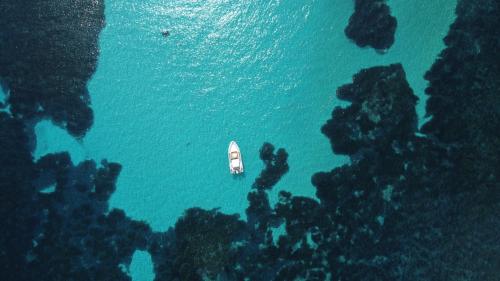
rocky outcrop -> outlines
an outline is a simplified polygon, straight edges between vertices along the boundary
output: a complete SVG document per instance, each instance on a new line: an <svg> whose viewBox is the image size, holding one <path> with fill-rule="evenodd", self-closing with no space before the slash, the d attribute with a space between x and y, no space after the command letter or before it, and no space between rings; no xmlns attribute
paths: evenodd
<svg viewBox="0 0 500 281"><path fill-rule="evenodd" d="M430 82L426 92L429 97L426 108L428 116L432 117L430 121L424 125L422 131L431 136L453 149L456 165L454 186L474 190L479 188L493 191L498 196L495 190L500 178L500 139L498 135L500 128L500 71L498 50L500 49L500 31L497 27L500 23L499 13L500 9L498 2L490 0L479 3L472 1L460 1L457 7L457 19L451 26L450 31L444 40L447 47L424 77Z"/></svg>
<svg viewBox="0 0 500 281"><path fill-rule="evenodd" d="M30 141L25 132L25 127L23 123L10 117L7 113L0 112L0 206L0 218L2 221L2 231L0 231L0 274L3 280L26 280L26 261L25 256L31 247L36 225L39 224L38 217L39 210L36 205L32 204L35 189L31 183L37 176L35 166L30 151Z"/></svg>
<svg viewBox="0 0 500 281"><path fill-rule="evenodd" d="M222 274L228 265L233 263L237 249L233 243L244 237L245 223L238 219L237 215L225 215L214 210L208 211L197 208L187 210L184 216L179 219L175 226L176 243L173 276L182 280L200 280L204 277L215 279L218 274Z"/></svg>
<svg viewBox="0 0 500 281"><path fill-rule="evenodd" d="M348 26L345 29L346 36L355 42L360 47L371 47L379 51L385 51L391 47L394 42L395 32L397 25L397 19L390 14L390 9L385 0L355 0L355 10L349 20Z"/></svg>
<svg viewBox="0 0 500 281"><path fill-rule="evenodd" d="M87 115L64 115L74 109L73 94L64 101L58 93L45 101L46 95L30 94L46 74L35 68L28 57L15 62L6 55L20 52L34 59L36 51L28 44L17 51L8 49L21 43L16 36L38 19L31 19L13 29L21 10L29 14L32 8L12 2L4 4L6 16L0 18L2 29L0 44L3 80L10 94L4 107L11 107L13 115L0 111L0 196L2 228L0 235L0 276L5 280L131 280L124 270L136 249L148 250L153 258L156 281L216 279L221 280L436 280L500 280L498 269L500 210L498 171L498 113L499 96L498 23L499 5L493 0L482 1L460 0L457 10L457 19L445 41L447 46L426 77L429 81L427 110L432 118L417 135L415 105L416 99L406 81L403 68L398 64L361 70L350 83L338 89L338 97L351 103L346 108L337 108L321 130L330 140L334 152L350 156L351 163L313 176L312 181L317 190L317 199L297 196L281 190L277 205L271 206L267 192L288 169L286 153L266 143L260 151L266 167L248 196L247 221L213 210L189 209L172 229L155 234L146 223L132 220L121 210L109 210L108 201L115 188L121 165L105 161L99 165L90 159L74 165L67 153L45 155L36 162L31 158L32 137L29 133L32 119L39 115L50 116L78 137L89 127ZM69 89L74 76L63 76L46 89ZM53 3L54 23L69 6ZM89 73L88 65L75 64L76 73ZM54 192L38 192L51 185L55 186ZM82 48L90 52L94 45L85 43ZM81 86L68 91L80 94ZM101 5L82 1L79 5ZM42 43L51 47L56 41ZM34 5L50 5L45 1Z"/></svg>
<svg viewBox="0 0 500 281"><path fill-rule="evenodd" d="M264 162L265 166L258 178L257 177L252 187L262 190L265 189L270 189L280 180L282 176L288 172L289 168L287 161L288 157L288 153L282 148L278 149L274 154L274 147L272 144L265 142L260 150L260 159Z"/></svg>
<svg viewBox="0 0 500 281"><path fill-rule="evenodd" d="M44 1L30 2L11 0L2 1L2 9L0 9L0 65L0 81L8 90L8 102L13 115L20 118L49 118L75 136L82 137L93 123L93 113L90 107L90 100L86 84L96 69L98 54L98 36L104 25L104 1L73 0L69 1Z"/></svg>
<svg viewBox="0 0 500 281"><path fill-rule="evenodd" d="M388 67L376 67L362 70L352 78L354 83L342 86L337 91L337 95L340 99L352 102L348 108L336 108L332 114L332 118L322 128L322 132L330 138L334 153L354 155L362 150L390 147L392 142L405 141L411 137L417 129L417 119L414 109L417 99L408 85L403 68L399 63Z"/></svg>

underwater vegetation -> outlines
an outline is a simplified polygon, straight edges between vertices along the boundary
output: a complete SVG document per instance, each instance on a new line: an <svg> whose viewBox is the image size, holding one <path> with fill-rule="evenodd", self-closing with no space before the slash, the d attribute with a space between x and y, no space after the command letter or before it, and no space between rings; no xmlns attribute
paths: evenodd
<svg viewBox="0 0 500 281"><path fill-rule="evenodd" d="M36 215L40 212L35 206L31 204L33 195L35 191L34 187L31 182L36 177L36 170L31 156L28 136L26 135L22 121L13 119L6 113L0 111L0 185L1 189L0 196L0 218L2 221L2 231L0 231L0 274L4 280L16 280L25 268L25 255L32 247L31 242L34 232L34 228L33 224L37 221Z"/></svg>
<svg viewBox="0 0 500 281"><path fill-rule="evenodd" d="M28 3L4 0L0 13L0 77L7 92L6 111L0 112L0 217L2 224L0 235L0 275L2 280L131 280L126 269L135 250L146 250L152 255L156 280L399 280L500 280L500 159L499 133L500 129L500 40L500 6L496 0L458 0L456 19L445 39L446 47L426 75L429 82L427 112L431 118L418 132L415 106L417 99L407 81L402 64L379 66L361 70L353 76L352 82L340 87L337 92L338 98L349 102L349 106L336 108L321 130L330 141L333 152L350 156L350 164L314 174L312 181L317 190L317 198L297 196L285 191L279 192L279 202L271 207L267 194L288 170L287 152L266 142L259 152L265 166L248 195L247 220L215 210L187 209L174 227L164 232L153 232L146 223L133 220L121 210L109 210L108 201L115 188L122 165L113 162L88 160L73 164L68 153L48 154L35 161L32 156L34 138L32 125L41 118L49 118L78 138L92 125L92 116L85 84L94 71L98 53L97 38L104 21L101 1L82 1ZM76 15L75 9L82 9L85 15ZM54 185L53 192L40 192ZM43 11L41 17L33 17L39 10ZM89 23L80 28L79 21ZM61 32L52 32L55 25Z"/></svg>
<svg viewBox="0 0 500 281"><path fill-rule="evenodd" d="M371 47L379 51L384 51L388 49L393 45L397 23L397 19L390 14L390 7L387 5L385 0L355 0L355 9L349 20L348 24L344 31L346 36L355 42L360 47Z"/></svg>
<svg viewBox="0 0 500 281"><path fill-rule="evenodd" d="M277 183L284 174L288 172L289 168L287 162L288 154L285 149L281 148L274 153L274 147L272 144L265 142L260 150L260 157L265 165L265 169L261 173L256 179L253 185L254 188L261 189L269 189Z"/></svg>
<svg viewBox="0 0 500 281"><path fill-rule="evenodd" d="M193 208L187 210L184 216L178 220L175 226L176 242L176 247L175 251L177 254L174 261L174 272L173 276L179 278L179 280L202 280L199 276L204 276L214 279L218 273L226 271L226 267L232 263L236 253L236 248L232 246L231 242L235 241L245 233L245 223L239 219L237 215L225 215L215 210L208 211L197 208Z"/></svg>
<svg viewBox="0 0 500 281"><path fill-rule="evenodd" d="M458 16L444 40L447 47L424 77L430 82L430 86L425 90L429 97L426 107L427 115L433 118L423 126L422 132L438 140L445 145L452 149L456 166L453 172L455 179L453 186L475 190L482 187L494 193L489 195L500 195L496 192L500 171L500 139L498 134L500 127L500 111L498 101L500 88L499 47L500 30L496 27L500 22L498 1L487 0L479 4L474 1L459 1L457 8Z"/></svg>
<svg viewBox="0 0 500 281"><path fill-rule="evenodd" d="M71 135L78 137L83 136L93 123L93 113L90 107L90 99L86 85L96 68L99 51L98 44L98 36L104 25L104 1L73 0L60 2L54 1L18 1L6 0L1 2L0 17L0 75L3 85L9 90L8 101L13 116L27 120L31 118L49 118L58 125L68 130Z"/></svg>

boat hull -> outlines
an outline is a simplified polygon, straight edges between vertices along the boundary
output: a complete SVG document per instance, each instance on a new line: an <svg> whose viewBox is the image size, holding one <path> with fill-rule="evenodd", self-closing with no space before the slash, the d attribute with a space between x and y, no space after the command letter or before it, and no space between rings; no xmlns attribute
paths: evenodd
<svg viewBox="0 0 500 281"><path fill-rule="evenodd" d="M228 148L228 155L229 169L231 174L240 174L244 172L243 162L242 160L241 153L239 147L235 141L231 141Z"/></svg>

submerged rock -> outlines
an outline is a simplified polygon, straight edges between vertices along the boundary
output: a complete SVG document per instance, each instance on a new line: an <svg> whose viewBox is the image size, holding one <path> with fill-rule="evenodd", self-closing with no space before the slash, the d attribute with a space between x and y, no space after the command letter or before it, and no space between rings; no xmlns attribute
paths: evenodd
<svg viewBox="0 0 500 281"><path fill-rule="evenodd" d="M71 161L68 153L44 155L36 164L39 175L52 175L44 181L36 181L40 184L46 184L55 183L56 187L54 192L45 194L39 194L34 203L40 207L40 222L33 239L35 245L28 254L30 258L28 265L30 277L39 280L110 280L131 280L120 268L120 264L126 265L130 263L132 255L136 249L145 250L151 239L152 235L150 227L142 222L135 221L127 217L123 211L115 209L109 211L107 202L115 187L115 182L121 168L119 164L102 161L102 167L97 167L94 161L88 160L74 166Z"/></svg>
<svg viewBox="0 0 500 281"><path fill-rule="evenodd" d="M271 144L266 142L263 145L260 150L260 157L266 166L259 176L254 182L253 187L259 189L270 189L280 180L282 176L288 172L289 168L287 161L288 155L285 149L281 148L276 151L276 155L274 152L275 147Z"/></svg>
<svg viewBox="0 0 500 281"><path fill-rule="evenodd" d="M6 281L27 280L26 263L26 256L31 247L36 228L39 224L39 208L34 202L35 188L31 183L37 175L30 151L30 141L25 132L26 128L22 122L13 118L4 112L0 112L0 220L2 221L0 235L0 273L1 279Z"/></svg>
<svg viewBox="0 0 500 281"><path fill-rule="evenodd" d="M360 47L364 47L369 46L380 51L384 51L391 47L394 42L394 36L397 25L397 19L390 14L390 9L385 0L355 0L355 10L349 20L349 24L345 29L346 36L355 42Z"/></svg>
<svg viewBox="0 0 500 281"><path fill-rule="evenodd" d="M336 108L322 130L330 139L334 152L350 155L351 164L313 175L312 182L316 188L319 201L281 191L278 203L272 208L267 192L288 169L286 152L265 143L259 153L266 166L248 196L247 221L213 210L189 209L172 229L155 234L146 223L132 220L122 210L109 210L108 201L115 188L121 165L105 161L99 166L92 159L73 165L68 153L49 154L34 162L31 155L30 112L38 104L53 102L44 96L16 94L6 101L6 106L17 106L15 117L0 111L0 194L2 229L0 233L0 275L3 280L131 280L120 268L127 267L135 249L148 250L153 258L156 280L364 280L500 280L498 268L500 228L500 188L498 178L498 126L499 82L498 37L499 5L493 0L482 1L460 0L456 19L445 42L447 46L426 77L429 81L428 113L434 117L424 126L422 135L417 136L415 107L416 99L408 85L401 64L364 69L355 75L352 83L341 87L338 92L339 98L352 102L345 108ZM21 44L17 37L31 21L13 31L16 22L8 15L0 20L10 31L0 34L0 49ZM27 76L31 64L0 69L2 77L7 73L7 87L25 85L24 79L9 81L13 77L28 77L40 74L37 68ZM56 19L69 4L52 3ZM89 120L82 116L81 125L69 130L79 136ZM8 2L3 13L19 13L19 8ZM64 112L72 110L74 103L59 103ZM53 193L37 192L48 185L56 185ZM20 51L33 56L36 52L24 46ZM2 66L7 58L11 51L0 54ZM86 68L77 64L74 69L87 73ZM66 75L61 84L72 83ZM14 69L22 74L9 76ZM35 11L26 6L28 16ZM37 79L30 86L37 85L43 78ZM273 232L283 226L284 232Z"/></svg>
<svg viewBox="0 0 500 281"><path fill-rule="evenodd" d="M322 132L330 138L333 150L336 153L353 155L363 149L377 148L382 147L387 148L392 142L409 139L417 129L417 117L414 109L417 99L406 80L405 74L400 64L394 64L386 67L376 67L362 70L353 77L353 83L342 86L337 90L337 96L341 99L352 103L348 108L335 108L332 114L332 118L322 128Z"/></svg>
<svg viewBox="0 0 500 281"><path fill-rule="evenodd" d="M160 33L165 37L169 37L170 35L170 31L166 30L164 30Z"/></svg>
<svg viewBox="0 0 500 281"><path fill-rule="evenodd" d="M98 45L98 36L104 25L104 2L99 0L95 1L76 0L64 1L42 1L30 2L11 0L4 0L0 12L0 71L0 80L9 93L7 98L12 114L17 117L30 118L49 117L58 125L67 129L70 134L79 137L83 136L93 123L93 113L90 107L90 100L86 84L95 71L99 52Z"/></svg>
<svg viewBox="0 0 500 281"><path fill-rule="evenodd" d="M479 188L491 191L490 196L494 196L496 200L500 200L497 189L500 178L500 140L499 136L500 128L500 57L498 53L500 49L500 28L500 9L498 1L492 0L478 2L472 1L460 1L456 9L457 17L444 41L447 47L424 77L430 82L426 92L429 97L426 107L427 115L433 118L422 127L423 132L452 147L457 166L454 172L456 179L455 186L464 189L475 190Z"/></svg>
<svg viewBox="0 0 500 281"><path fill-rule="evenodd" d="M241 236L245 229L245 223L239 219L234 215L225 215L215 210L208 211L197 208L193 208L187 210L184 216L179 219L175 226L176 253L174 263L173 278L179 278L179 280L202 280L203 275L214 279L218 275L224 272L226 267L233 267L236 249L232 247L232 243L236 241Z"/></svg>

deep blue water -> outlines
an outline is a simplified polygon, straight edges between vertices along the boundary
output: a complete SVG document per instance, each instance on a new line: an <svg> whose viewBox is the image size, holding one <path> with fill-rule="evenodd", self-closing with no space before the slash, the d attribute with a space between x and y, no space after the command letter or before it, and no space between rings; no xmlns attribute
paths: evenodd
<svg viewBox="0 0 500 281"><path fill-rule="evenodd" d="M123 164L116 191L110 201L111 207L123 209L132 218L148 222L155 230L162 231L173 225L186 208L197 206L210 209L220 207L224 213L238 213L244 217L244 210L248 205L246 197L255 178L263 167L257 151L265 140L288 150L290 170L270 193L271 200L276 200L277 191L284 189L296 195L314 196L315 190L309 179L316 171L329 170L346 162L346 157L332 156L329 142L320 132L320 127L330 116L333 107L341 103L335 98L335 89L351 80L351 76L362 68L398 62L403 64L411 87L421 99L417 110L423 122L425 81L423 76L444 46L442 41L454 16L455 1L390 1L393 15L399 20L394 46L383 56L371 49L360 49L346 38L343 31L353 8L352 1L258 1L123 1L107 0L106 5L106 26L100 36L100 53L97 71L88 85L95 115L94 125L82 141L78 142L45 120L36 126L37 142L35 157L51 152L69 150L75 163L84 159L107 159ZM235 179L228 173L226 155L227 145L232 139L237 140L242 150L246 168L245 176ZM142 253L136 255L130 270L134 280L150 280L150 260ZM161 34L161 30L170 30L170 36L166 38Z"/></svg>

